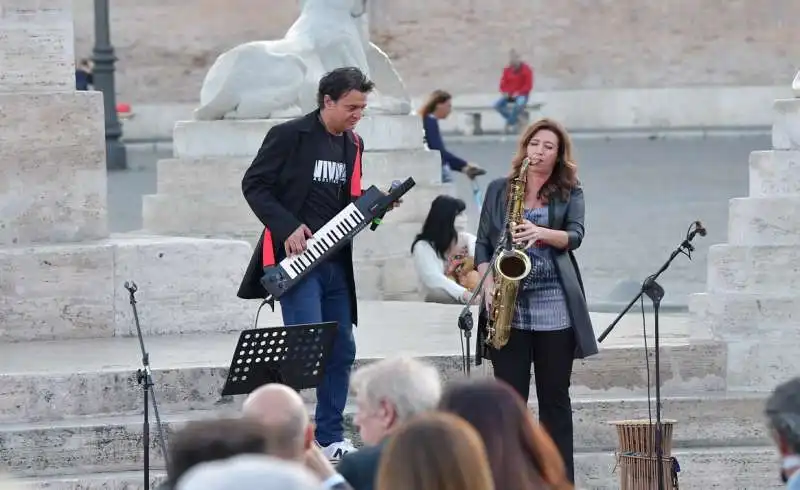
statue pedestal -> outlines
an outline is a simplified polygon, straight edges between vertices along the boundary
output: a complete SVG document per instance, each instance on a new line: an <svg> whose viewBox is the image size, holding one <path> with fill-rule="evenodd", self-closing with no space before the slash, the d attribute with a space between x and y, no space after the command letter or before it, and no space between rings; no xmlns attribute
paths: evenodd
<svg viewBox="0 0 800 490"><path fill-rule="evenodd" d="M175 158L159 161L157 194L143 197L143 221L145 231L164 235L243 239L254 245L264 228L249 208L241 193L241 180L269 129L284 120L189 121L176 123L173 142ZM454 194L453 184L442 184L440 156L437 151L426 150L423 144L422 121L416 116L387 116L376 115L362 119L355 131L364 139L365 149L363 157L363 187L374 185L387 190L393 180L413 177L418 184L407 195L402 205L390 213L376 231L364 230L354 239L354 255L358 293L362 299L421 300L421 295L410 254L411 241L420 230L434 197L441 194Z"/></svg>
<svg viewBox="0 0 800 490"><path fill-rule="evenodd" d="M749 197L731 199L729 210L728 244L713 245L709 250L707 291L691 297L690 308L693 319L693 333L696 338L711 335L714 339L725 341L728 345L727 380L729 390L768 391L784 380L800 372L800 357L797 353L800 337L796 322L800 315L800 184L800 99L776 100L774 105L773 150L753 152L750 157Z"/></svg>

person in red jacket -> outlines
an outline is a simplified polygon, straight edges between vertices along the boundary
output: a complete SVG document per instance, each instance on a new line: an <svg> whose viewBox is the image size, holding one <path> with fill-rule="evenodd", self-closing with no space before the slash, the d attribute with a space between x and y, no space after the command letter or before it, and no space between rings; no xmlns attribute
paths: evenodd
<svg viewBox="0 0 800 490"><path fill-rule="evenodd" d="M519 116L526 107L530 93L533 88L533 71L530 66L521 60L518 53L514 50L510 51L510 63L504 68L500 84L500 91L502 95L495 104L495 109L503 116L507 123L507 129L513 128L517 125Z"/></svg>

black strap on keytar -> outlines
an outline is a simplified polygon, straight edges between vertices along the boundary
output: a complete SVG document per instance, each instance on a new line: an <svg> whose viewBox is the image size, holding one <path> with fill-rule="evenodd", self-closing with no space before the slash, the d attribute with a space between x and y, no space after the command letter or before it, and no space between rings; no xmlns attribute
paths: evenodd
<svg viewBox="0 0 800 490"><path fill-rule="evenodd" d="M627 306L598 338L598 342L602 342L609 334L621 319L644 294L652 300L654 310L655 374L656 408L655 446L657 460L658 482L658 490L665 490L663 467L663 439L661 413L661 398L659 326L659 307L665 293L664 289L656 280L670 265L673 260L680 254L685 254L691 261L691 254L695 249L691 242L696 235L706 236L707 232L699 220L690 225L685 238L678 247L673 251L668 259L657 272L645 279L640 290ZM649 397L649 384L648 386L648 401ZM649 372L649 360L647 367Z"/></svg>
<svg viewBox="0 0 800 490"><path fill-rule="evenodd" d="M160 446L166 467L169 467L167 448L154 391L148 353L145 348L136 303L135 294L138 288L134 281L125 282L124 287L128 290L136 328L142 354L142 369L137 370L136 374L137 382L143 390L143 442L144 490L150 490L150 442L149 409L150 401L152 401L159 437Z"/></svg>

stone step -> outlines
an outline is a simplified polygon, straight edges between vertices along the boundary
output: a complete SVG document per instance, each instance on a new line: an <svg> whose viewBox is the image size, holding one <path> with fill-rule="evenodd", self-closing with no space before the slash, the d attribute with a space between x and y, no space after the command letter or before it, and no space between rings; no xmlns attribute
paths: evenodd
<svg viewBox="0 0 800 490"><path fill-rule="evenodd" d="M800 318L800 295L756 294L748 292L726 292L724 293L698 293L689 296L690 326L690 337L699 331L699 338L715 338L735 341L757 339L764 341L779 341L786 338L787 334L797 331L797 318Z"/></svg>
<svg viewBox="0 0 800 490"><path fill-rule="evenodd" d="M788 151L755 151L750 154L749 177L749 197L764 197L777 195L794 194L800 193L800 150Z"/></svg>
<svg viewBox="0 0 800 490"><path fill-rule="evenodd" d="M756 488L766 490L786 488L776 476L776 461L775 450L770 447L748 447L686 449L678 450L673 453L682 468L679 477L680 488L688 490L703 490L741 488ZM22 488L26 490L103 490L114 489L137 490L143 489L141 470L127 472L63 475L46 478L30 478L21 480ZM621 470L611 452L580 452L575 455L577 490L619 489L619 475ZM151 474L151 488L164 478L164 471L154 470Z"/></svg>
<svg viewBox="0 0 800 490"><path fill-rule="evenodd" d="M386 259L408 256L410 255L410 247L416 235L421 231L422 225L418 222L392 222L388 212L385 221L375 230L366 229L353 239L353 260Z"/></svg>
<svg viewBox="0 0 800 490"><path fill-rule="evenodd" d="M691 319L689 323L690 331L700 331L703 338L710 337L727 344L726 372L725 377L727 388L735 390L769 390L800 372L800 357L796 355L796 347L800 341L800 332L791 318L797 318L800 296L772 296L735 293L716 293L712 294L699 294L690 296Z"/></svg>
<svg viewBox="0 0 800 490"><path fill-rule="evenodd" d="M357 297L368 300L409 301L420 301L424 300L412 256L408 255L388 258L372 259L362 259L356 258L354 262L354 269L356 276Z"/></svg>
<svg viewBox="0 0 800 490"><path fill-rule="evenodd" d="M249 321L250 309L246 302L236 298L236 292L252 252L250 244L241 241L138 236L82 244L0 249L0 310L2 314L0 325L0 340L7 342L33 340L127 336L136 334L125 281L134 281L139 288L140 316L143 331L147 336L167 332L232 331ZM165 270L171 271L168 279L164 274Z"/></svg>
<svg viewBox="0 0 800 490"><path fill-rule="evenodd" d="M707 291L711 293L722 292L736 292L768 295L773 294L784 295L797 294L800 299L800 248L795 246L779 245L744 246L721 244L715 244L708 248L708 268Z"/></svg>
<svg viewBox="0 0 800 490"><path fill-rule="evenodd" d="M106 339L0 344L0 422L34 422L95 415L107 416L137 413L141 410L142 394L134 376L141 365L141 352L136 338L110 338ZM149 354L159 406L166 411L210 410L230 406L238 407L242 397L221 397L238 333L225 334L181 335L145 337L145 345ZM435 318L436 310L428 310L429 321L417 323L398 313L406 303L394 302L400 308L386 308L383 328L372 328L366 323L356 329L357 355L356 367L391 355L410 355L434 364L445 380L464 377L459 335L454 318ZM582 396L633 397L647 395L648 373L641 344L614 344L610 337L599 354L573 363L572 393ZM718 392L725 389L726 349L720 342L695 342L690 344L665 337L661 351L662 394L676 396L700 392ZM490 363L476 366L472 363L472 376L491 376ZM262 311L260 326L265 327L281 323L267 310ZM632 328L628 318L624 317L614 335L625 336ZM681 328L665 314L662 327L666 333ZM652 338L649 343L650 380L654 379ZM305 401L315 402L315 390L302 390ZM591 314L596 321L604 314ZM369 319L369 310L361 312ZM243 330L251 327L243 323Z"/></svg>
<svg viewBox="0 0 800 490"><path fill-rule="evenodd" d="M216 157L247 157L252 159L256 154L270 128L287 120L285 119L266 119L262 120L180 121L176 123L173 133L173 149L176 158ZM365 151L417 150L424 149L422 119L413 115L378 115L364 117L355 129L364 141Z"/></svg>
<svg viewBox="0 0 800 490"><path fill-rule="evenodd" d="M142 417L138 415L110 417L95 416L37 423L0 425L0 457L9 464L10 473L22 476L41 476L102 471L133 471L142 466ZM744 446L769 446L770 442L763 419L764 395L728 393L724 395L663 399L663 419L677 419L673 434L673 448ZM617 444L617 433L610 421L648 418L648 404L646 399L611 399L573 398L575 452L598 451L613 451ZM160 412L166 438L189 421L215 418L220 415L234 416L239 412L231 407L225 407L214 411L196 411L176 413ZM155 422L152 418L151 461L157 468L163 464ZM345 436L359 443L358 431L353 424L354 407L347 406L345 416ZM535 401L530 406L534 413L538 412Z"/></svg>
<svg viewBox="0 0 800 490"><path fill-rule="evenodd" d="M779 150L800 150L800 98L792 99L779 99L774 102L773 109L775 114L772 131L772 140L773 148Z"/></svg>
<svg viewBox="0 0 800 490"><path fill-rule="evenodd" d="M108 234L107 217L107 191L102 94L95 92L71 90L49 93L0 93L0 205L2 225L0 225L0 247L50 243L69 243L106 238ZM35 80L40 74L32 78L25 76L27 89L34 89ZM10 70L4 54L4 76ZM1 85L13 79L13 75L0 80ZM52 73L53 66L44 73Z"/></svg>
<svg viewBox="0 0 800 490"><path fill-rule="evenodd" d="M173 158L160 160L157 165L157 194L189 195L222 193L232 200L244 200L241 194L241 182L245 172L252 162L252 158L244 157L212 157L202 158L197 157L182 159ZM363 186L376 185L382 188L387 187L395 178L403 180L412 176L419 187L441 184L441 165L439 151L422 150L365 152L363 159Z"/></svg>
<svg viewBox="0 0 800 490"><path fill-rule="evenodd" d="M800 245L800 195L787 196L735 198L730 200L728 232L728 240L731 245Z"/></svg>
<svg viewBox="0 0 800 490"><path fill-rule="evenodd" d="M162 235L183 236L206 238L240 239L254 244L264 227L252 212L244 198L235 199L223 194L156 194L142 196L142 232Z"/></svg>

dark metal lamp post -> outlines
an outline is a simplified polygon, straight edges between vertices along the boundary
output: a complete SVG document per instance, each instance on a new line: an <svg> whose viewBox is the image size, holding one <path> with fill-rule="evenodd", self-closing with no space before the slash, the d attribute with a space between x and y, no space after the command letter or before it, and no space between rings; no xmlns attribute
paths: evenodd
<svg viewBox="0 0 800 490"><path fill-rule="evenodd" d="M119 170L127 168L127 161L126 148L120 140L122 129L117 115L115 88L114 65L117 59L110 41L109 0L94 0L95 42L93 53L94 68L93 73L93 85L103 93L104 99L106 151L106 166L108 170Z"/></svg>

